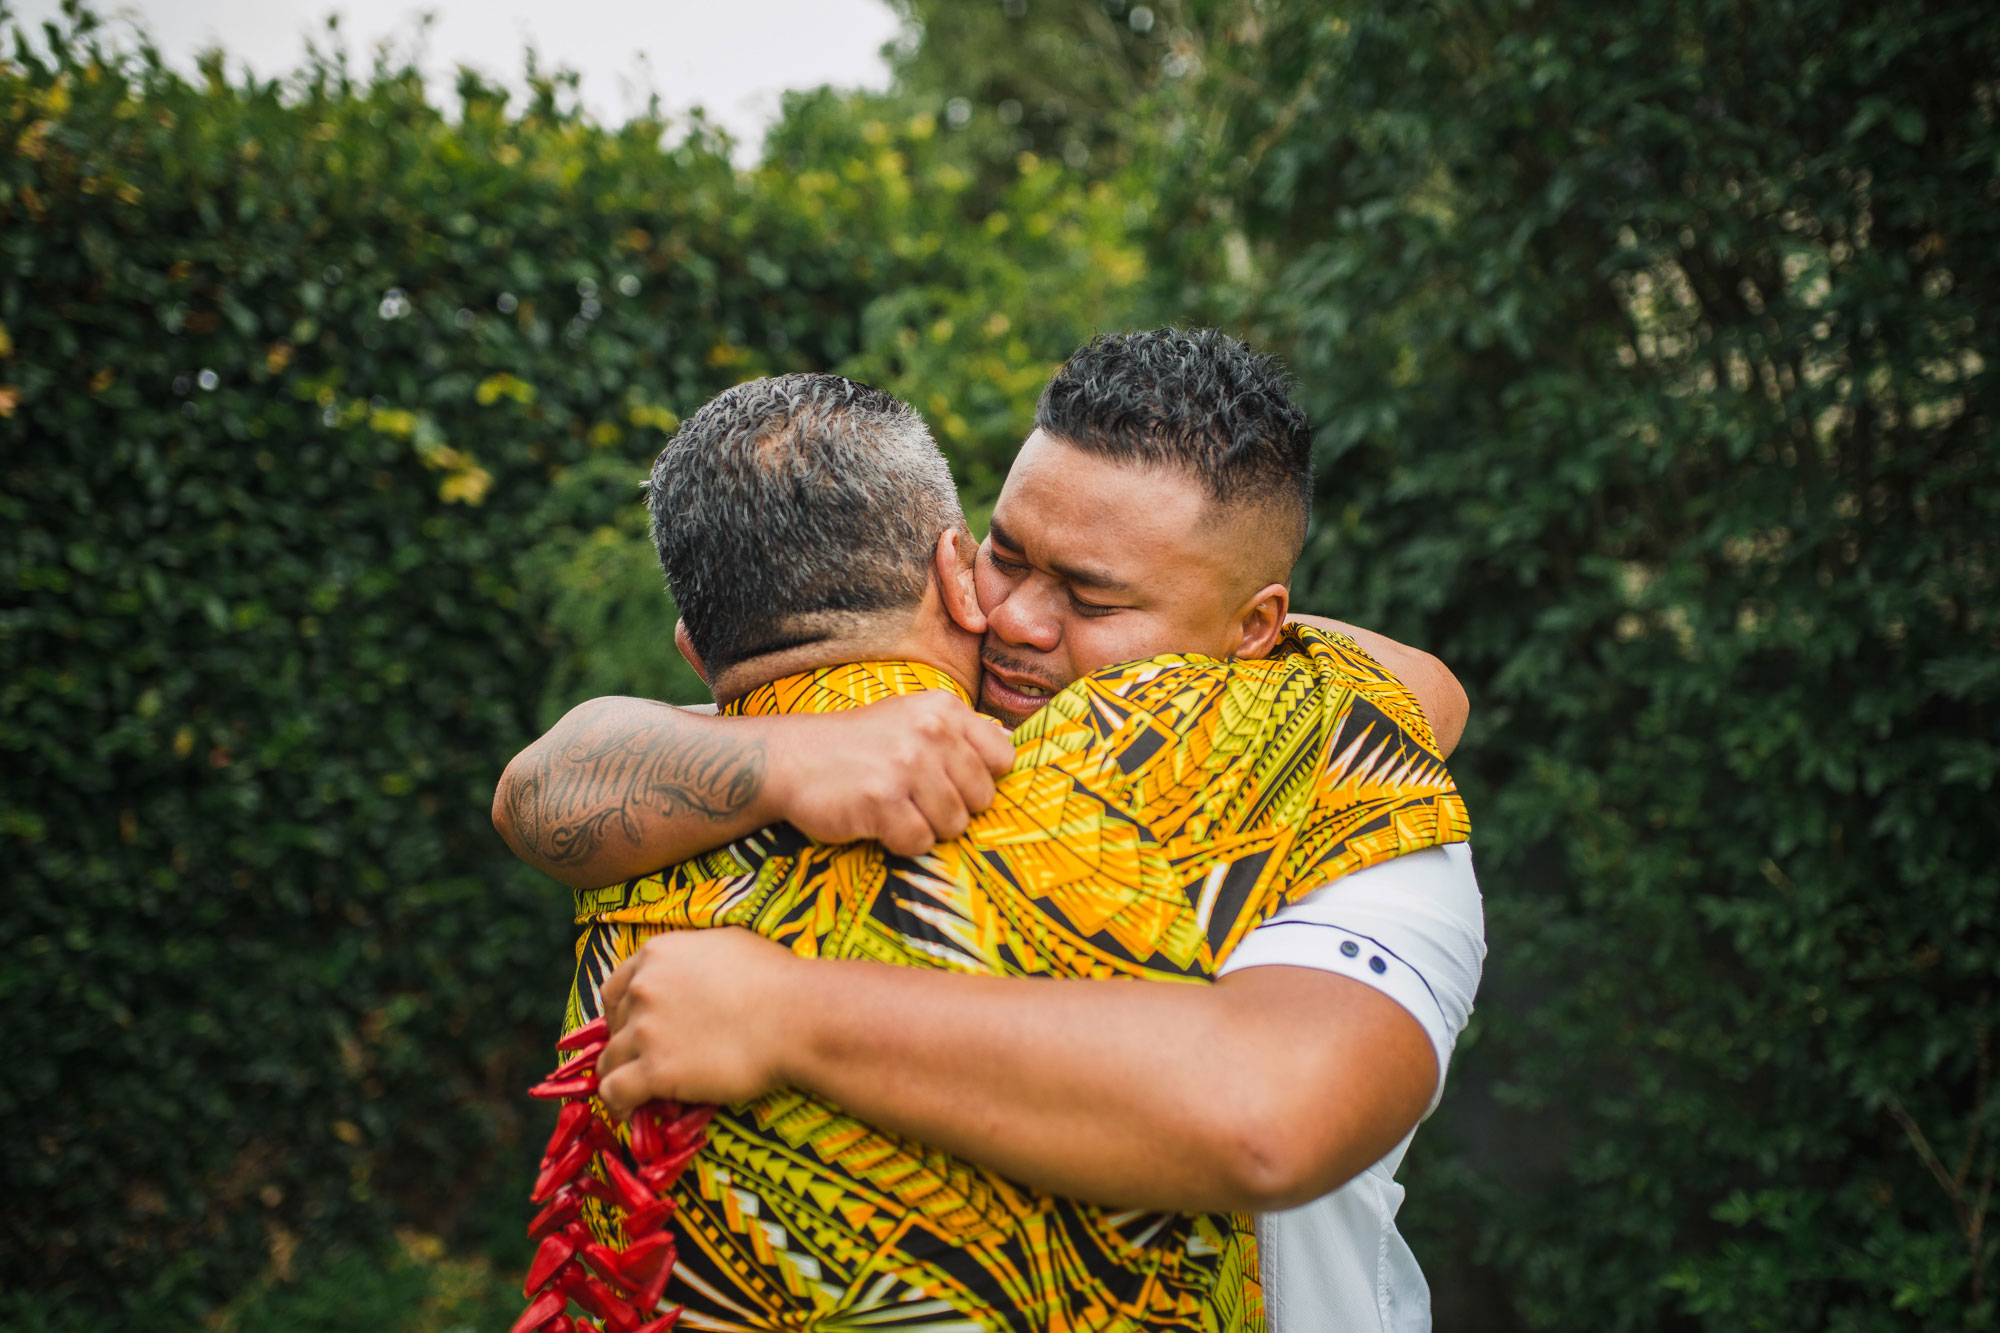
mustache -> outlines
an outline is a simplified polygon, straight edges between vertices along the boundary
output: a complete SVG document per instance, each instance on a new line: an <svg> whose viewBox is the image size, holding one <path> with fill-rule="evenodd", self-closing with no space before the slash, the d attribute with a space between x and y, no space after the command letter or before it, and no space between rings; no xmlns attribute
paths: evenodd
<svg viewBox="0 0 2000 1333"><path fill-rule="evenodd" d="M1045 671L1032 664L1015 659L1002 650L983 646L980 655L982 665L1045 689L1052 693L1064 687L1068 682L1050 677Z"/></svg>

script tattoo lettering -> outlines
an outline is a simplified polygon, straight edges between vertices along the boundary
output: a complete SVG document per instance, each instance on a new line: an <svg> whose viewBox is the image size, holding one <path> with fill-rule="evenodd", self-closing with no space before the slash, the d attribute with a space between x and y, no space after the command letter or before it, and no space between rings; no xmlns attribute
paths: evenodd
<svg viewBox="0 0 2000 1333"><path fill-rule="evenodd" d="M764 778L763 744L710 734L690 735L687 730L657 723L612 727L576 726L577 736L551 735L542 754L509 792L508 809L516 837L525 853L552 866L586 862L614 835L637 847L645 837L641 816L652 813L668 816L687 811L717 822L742 810L757 796Z"/></svg>

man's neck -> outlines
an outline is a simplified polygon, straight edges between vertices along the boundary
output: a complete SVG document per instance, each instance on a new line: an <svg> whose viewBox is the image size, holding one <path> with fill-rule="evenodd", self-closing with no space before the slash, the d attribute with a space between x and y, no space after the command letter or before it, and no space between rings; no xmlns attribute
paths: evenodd
<svg viewBox="0 0 2000 1333"><path fill-rule="evenodd" d="M971 700L978 697L977 639L959 633L949 636L915 634L832 638L791 647L741 662L717 674L711 686L718 705L725 706L756 689L779 679L828 667L864 662L905 661L929 666L955 681Z"/></svg>

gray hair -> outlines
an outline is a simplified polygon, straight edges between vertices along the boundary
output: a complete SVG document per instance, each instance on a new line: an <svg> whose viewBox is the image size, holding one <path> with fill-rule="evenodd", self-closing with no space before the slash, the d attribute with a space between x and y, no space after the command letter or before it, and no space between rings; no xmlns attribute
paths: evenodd
<svg viewBox="0 0 2000 1333"><path fill-rule="evenodd" d="M944 530L967 526L949 467L916 411L890 394L839 376L792 374L740 384L709 401L684 423L657 458L646 491L661 565L692 642L712 674L752 658L822 639L859 616L915 609L926 589L937 539Z"/></svg>

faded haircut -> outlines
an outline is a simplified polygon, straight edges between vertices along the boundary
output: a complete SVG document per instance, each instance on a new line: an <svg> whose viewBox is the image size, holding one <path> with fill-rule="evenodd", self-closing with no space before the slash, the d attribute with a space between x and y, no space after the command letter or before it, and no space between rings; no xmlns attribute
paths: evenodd
<svg viewBox="0 0 2000 1333"><path fill-rule="evenodd" d="M948 465L916 411L888 393L839 376L801 373L751 381L716 396L683 424L656 460L646 491L660 563L690 638L712 674L755 657L852 630L854 618L914 609L924 595L939 534L967 526Z"/></svg>
<svg viewBox="0 0 2000 1333"><path fill-rule="evenodd" d="M1312 497L1311 425L1291 396L1295 382L1280 362L1215 329L1166 329L1099 335L1078 348L1050 380L1037 403L1035 423L1044 433L1086 453L1143 466L1177 469L1198 479L1215 502L1228 505L1244 502L1269 505L1293 527L1292 560L1303 546Z"/></svg>

